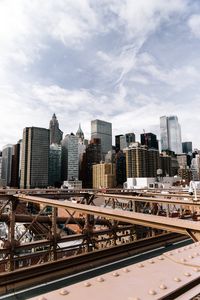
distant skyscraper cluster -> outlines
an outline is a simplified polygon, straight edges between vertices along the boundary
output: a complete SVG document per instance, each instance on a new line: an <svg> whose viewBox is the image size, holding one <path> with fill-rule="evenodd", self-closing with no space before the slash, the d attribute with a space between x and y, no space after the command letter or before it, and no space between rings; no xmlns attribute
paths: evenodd
<svg viewBox="0 0 200 300"><path fill-rule="evenodd" d="M196 180L200 180L200 150L192 151L192 142L181 142L181 131L177 116L164 116L160 117L160 135L161 147L160 152L157 136L153 133L143 131L140 136L140 142L136 141L136 137L134 132L120 134L115 136L115 146L112 145L112 124L105 121L96 119L91 121L91 140L86 140L80 124L76 133L67 133L63 138L63 133L59 127L59 123L54 113L49 123L49 129L34 127L28 127L24 128L22 139L15 145L5 145L0 153L0 186L6 186L28 188L45 188L49 186L56 187L60 187L63 182L70 182L81 181L84 188L101 188L122 187L127 178L144 177L169 176L180 175L185 182L189 182L192 178Z"/></svg>

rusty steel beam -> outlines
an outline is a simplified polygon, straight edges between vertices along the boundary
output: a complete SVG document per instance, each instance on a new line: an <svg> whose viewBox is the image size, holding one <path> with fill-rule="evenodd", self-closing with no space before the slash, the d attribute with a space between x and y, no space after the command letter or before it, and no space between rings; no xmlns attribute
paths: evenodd
<svg viewBox="0 0 200 300"><path fill-rule="evenodd" d="M66 216L67 217L57 217L57 221L56 219L57 224L63 223L63 225L66 221L67 219L68 223L66 224L76 224L78 223L84 226L85 222L84 218L74 218ZM33 221L34 217L33 215L19 214L15 214L15 222L20 223L30 223ZM37 217L37 222L40 223L52 224L52 219L50 215L45 216L41 215ZM9 220L10 214L6 213L2 213L4 214L0 215L0 222L5 222L6 224ZM108 221L104 219L95 219L95 225L102 225L106 226L108 225ZM121 225L125 225L127 223L123 222L120 222L117 224Z"/></svg>
<svg viewBox="0 0 200 300"><path fill-rule="evenodd" d="M122 200L127 201L146 202L160 203L165 204L174 204L179 205L196 207L200 208L200 201L195 201L197 202L191 201L193 199L191 198L190 198L191 200L185 200L173 199L172 197L176 198L176 195L170 195L166 194L162 196L169 197L170 197L170 199L162 198L153 198L141 196L134 196L115 194L106 194L98 193L96 194L97 198L99 196L106 198Z"/></svg>
<svg viewBox="0 0 200 300"><path fill-rule="evenodd" d="M70 210L70 209L89 214L93 215L97 215L111 219L129 223L130 224L134 224L168 231L175 232L186 235L189 235L195 241L200 241L200 226L198 222L191 221L187 220L176 219L158 216L132 212L110 209L88 205L79 204L68 201L61 201L46 199L39 197L35 197L29 196L23 195L16 195L15 197L23 201L29 201L35 203L49 205L55 207L59 207L64 208Z"/></svg>

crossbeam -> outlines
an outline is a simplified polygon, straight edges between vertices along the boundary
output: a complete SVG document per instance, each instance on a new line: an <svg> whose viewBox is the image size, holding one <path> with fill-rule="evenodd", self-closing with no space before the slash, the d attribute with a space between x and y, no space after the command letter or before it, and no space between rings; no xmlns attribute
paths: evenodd
<svg viewBox="0 0 200 300"><path fill-rule="evenodd" d="M195 241L200 241L200 224L194 221L177 219L146 214L112 209L104 208L95 206L79 204L68 201L61 201L38 197L28 196L22 194L18 194L14 196L23 201L28 201L39 204L43 204L55 207L58 207L70 210L75 210L83 213L105 217L111 219L138 225L155 228L188 235Z"/></svg>
<svg viewBox="0 0 200 300"><path fill-rule="evenodd" d="M108 198L112 198L120 200L129 201L148 202L166 204L171 204L189 206L196 207L200 208L200 201L195 201L197 202L192 201L192 198L188 199L189 200L176 199L175 200L176 196L175 194L171 194L161 195L164 196L160 198L158 197L154 197L136 196L127 195L115 194L107 194L97 193L96 196ZM164 198L165 197L170 197L170 199L168 198Z"/></svg>

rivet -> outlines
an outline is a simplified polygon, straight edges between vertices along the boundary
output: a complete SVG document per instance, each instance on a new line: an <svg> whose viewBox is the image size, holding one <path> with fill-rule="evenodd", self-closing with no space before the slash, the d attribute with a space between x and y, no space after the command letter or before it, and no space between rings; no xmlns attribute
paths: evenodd
<svg viewBox="0 0 200 300"><path fill-rule="evenodd" d="M122 270L126 273L130 272L131 271L127 268L125 268Z"/></svg>
<svg viewBox="0 0 200 300"><path fill-rule="evenodd" d="M102 277L98 277L97 280L99 282L103 282L104 280L104 278Z"/></svg>
<svg viewBox="0 0 200 300"><path fill-rule="evenodd" d="M90 287L91 285L91 283L89 282L85 282L84 285L86 287Z"/></svg>
<svg viewBox="0 0 200 300"><path fill-rule="evenodd" d="M174 281L179 282L182 280L178 277L174 277Z"/></svg>
<svg viewBox="0 0 200 300"><path fill-rule="evenodd" d="M128 297L128 300L140 300L140 298L138 297Z"/></svg>
<svg viewBox="0 0 200 300"><path fill-rule="evenodd" d="M187 272L185 272L184 275L188 277L192 276L191 275L191 273Z"/></svg>
<svg viewBox="0 0 200 300"><path fill-rule="evenodd" d="M65 295L69 294L69 291L65 289L61 289L59 293L61 295Z"/></svg>
<svg viewBox="0 0 200 300"><path fill-rule="evenodd" d="M196 272L200 272L200 268L194 268L195 273Z"/></svg>
<svg viewBox="0 0 200 300"><path fill-rule="evenodd" d="M141 268L145 266L141 263L139 264L138 265L139 268Z"/></svg>
<svg viewBox="0 0 200 300"><path fill-rule="evenodd" d="M164 260L164 257L163 256L159 256L158 259L160 260Z"/></svg>
<svg viewBox="0 0 200 300"><path fill-rule="evenodd" d="M150 296L151 295L156 295L157 294L155 290L151 289L149 291Z"/></svg>
<svg viewBox="0 0 200 300"><path fill-rule="evenodd" d="M114 272L111 274L115 277L118 277L119 275L119 273L118 272Z"/></svg>
<svg viewBox="0 0 200 300"><path fill-rule="evenodd" d="M181 260L182 262L186 262L187 260L183 258Z"/></svg>
<svg viewBox="0 0 200 300"><path fill-rule="evenodd" d="M150 264L154 264L155 263L154 260L149 260L149 261Z"/></svg>
<svg viewBox="0 0 200 300"><path fill-rule="evenodd" d="M39 300L46 300L48 299L43 296L40 297L36 299Z"/></svg>
<svg viewBox="0 0 200 300"><path fill-rule="evenodd" d="M166 255L171 256L174 254L171 252Z"/></svg>
<svg viewBox="0 0 200 300"><path fill-rule="evenodd" d="M195 258L192 256L194 255L192 255L187 256L191 259Z"/></svg>
<svg viewBox="0 0 200 300"><path fill-rule="evenodd" d="M178 250L176 250L176 253L180 253L181 252L178 248Z"/></svg>
<svg viewBox="0 0 200 300"><path fill-rule="evenodd" d="M167 287L165 284L164 284L162 284L158 287L161 287L159 288L163 290L168 288Z"/></svg>

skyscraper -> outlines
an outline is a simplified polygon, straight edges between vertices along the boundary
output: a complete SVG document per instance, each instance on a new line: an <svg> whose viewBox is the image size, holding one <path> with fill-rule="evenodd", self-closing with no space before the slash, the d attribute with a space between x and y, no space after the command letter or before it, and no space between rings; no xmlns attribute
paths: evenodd
<svg viewBox="0 0 200 300"><path fill-rule="evenodd" d="M118 151L116 154L115 160L116 166L116 182L118 187L123 187L123 184L126 180L126 158L124 153L122 152L124 151Z"/></svg>
<svg viewBox="0 0 200 300"><path fill-rule="evenodd" d="M108 151L112 150L112 124L108 122L100 120L95 120L91 121L91 139L98 138L102 139L101 140L102 159L103 160L105 159L105 155L106 155Z"/></svg>
<svg viewBox="0 0 200 300"><path fill-rule="evenodd" d="M37 187L40 188L47 187L48 183L48 175L49 153L49 149L50 133L48 129L41 128L35 127L26 127L23 132L22 150L21 165L21 171L20 188L33 188Z"/></svg>
<svg viewBox="0 0 200 300"><path fill-rule="evenodd" d="M62 145L62 179L63 181L68 180L78 180L79 176L79 162L78 143L78 137L71 133L72 134L67 134L61 143Z"/></svg>
<svg viewBox="0 0 200 300"><path fill-rule="evenodd" d="M18 143L13 146L12 164L11 179L11 186L14 187L19 188L19 184L20 184L19 180L20 176L19 178L20 173L19 172L20 156L21 141L18 142Z"/></svg>
<svg viewBox="0 0 200 300"><path fill-rule="evenodd" d="M168 150L173 151L177 154L183 153L182 152L181 133L180 125L179 125L177 116L173 116L165 117L167 116L164 116L160 117L160 121L161 141L161 149L164 150Z"/></svg>
<svg viewBox="0 0 200 300"><path fill-rule="evenodd" d="M155 134L151 133L144 133L140 135L141 140L141 144L144 145L145 145L149 148L157 149L158 151L158 143L157 136Z"/></svg>
<svg viewBox="0 0 200 300"><path fill-rule="evenodd" d="M82 178L81 178L83 182L83 186L88 188L92 188L92 167L95 163L96 164L100 163L101 159L101 152L102 154L101 147L101 139L95 138L97 139L92 139L86 149L85 158L85 166L84 164L85 169L84 176L82 173Z"/></svg>
<svg viewBox="0 0 200 300"><path fill-rule="evenodd" d="M187 153L192 153L192 142L183 142L182 145L182 149L183 153L189 154Z"/></svg>
<svg viewBox="0 0 200 300"><path fill-rule="evenodd" d="M130 145L130 144L135 142L135 134L133 133L127 133L127 134L120 136L120 150L122 150Z"/></svg>
<svg viewBox="0 0 200 300"><path fill-rule="evenodd" d="M126 154L126 170L127 178L138 177L148 177L148 170L147 165L148 153L147 148L146 146L142 146L138 143L133 143L125 150Z"/></svg>
<svg viewBox="0 0 200 300"><path fill-rule="evenodd" d="M59 187L61 183L61 145L56 144L52 144L50 145L49 162L49 179L48 181L50 186L52 186Z"/></svg>
<svg viewBox="0 0 200 300"><path fill-rule="evenodd" d="M2 166L2 151L0 151L0 178L1 180L1 176Z"/></svg>
<svg viewBox="0 0 200 300"><path fill-rule="evenodd" d="M55 113L54 113L51 120L50 121L49 125L50 135L50 144L58 144L58 145L60 144L62 139L63 133L59 128L59 124L57 119Z"/></svg>
<svg viewBox="0 0 200 300"><path fill-rule="evenodd" d="M111 163L99 163L101 164L97 164L93 165L93 188L112 188L116 186L116 175L115 164Z"/></svg>
<svg viewBox="0 0 200 300"><path fill-rule="evenodd" d="M115 138L115 146L116 154L120 149L120 137L124 135L121 134L120 135L116 135Z"/></svg>
<svg viewBox="0 0 200 300"><path fill-rule="evenodd" d="M1 178L4 180L5 184L5 185L10 186L11 184L11 175L12 159L13 149L13 145L7 144L9 145L4 146L2 152L2 165Z"/></svg>

